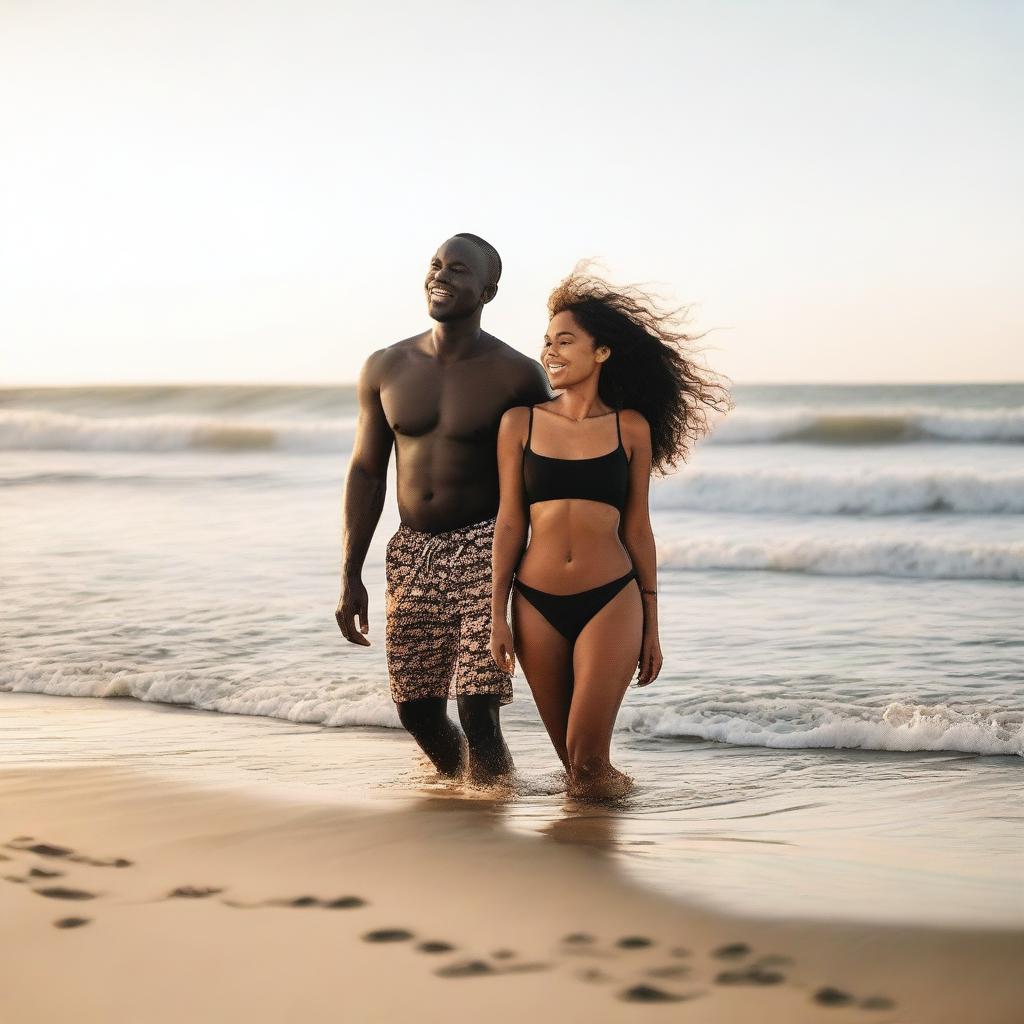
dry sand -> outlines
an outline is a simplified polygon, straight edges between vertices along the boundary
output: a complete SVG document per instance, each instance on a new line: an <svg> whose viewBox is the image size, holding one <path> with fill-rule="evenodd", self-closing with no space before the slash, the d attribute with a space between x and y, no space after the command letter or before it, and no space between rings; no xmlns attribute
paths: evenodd
<svg viewBox="0 0 1024 1024"><path fill-rule="evenodd" d="M1018 1024L1024 1003L1024 935L739 919L674 902L632 884L599 849L508 831L490 801L428 794L402 808L252 797L229 788L190 785L117 762L112 749L110 766L7 768L0 772L0 1017L3 1024L116 1022L427 1021L619 1021L954 1022ZM201 720L189 717L182 744L201 743ZM69 918L86 922L73 927L57 927Z"/></svg>

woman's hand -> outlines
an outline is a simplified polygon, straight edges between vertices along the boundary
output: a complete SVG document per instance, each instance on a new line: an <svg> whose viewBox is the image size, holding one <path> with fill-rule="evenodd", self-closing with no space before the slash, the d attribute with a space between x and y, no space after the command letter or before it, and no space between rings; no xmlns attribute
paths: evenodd
<svg viewBox="0 0 1024 1024"><path fill-rule="evenodd" d="M641 652L638 665L638 686L645 686L657 679L663 664L663 658L658 634L656 629L650 630L645 629L643 637Z"/></svg>
<svg viewBox="0 0 1024 1024"><path fill-rule="evenodd" d="M490 649L493 659L501 670L510 673L514 672L515 666L515 658L512 632L506 619L502 618L493 620L490 637Z"/></svg>

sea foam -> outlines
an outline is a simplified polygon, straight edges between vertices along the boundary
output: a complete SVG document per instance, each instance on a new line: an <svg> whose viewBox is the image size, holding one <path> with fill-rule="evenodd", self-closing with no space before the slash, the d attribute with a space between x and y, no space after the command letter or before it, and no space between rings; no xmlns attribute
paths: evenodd
<svg viewBox="0 0 1024 1024"><path fill-rule="evenodd" d="M705 539L696 538L684 542L659 545L658 562L660 568L674 570L756 570L836 576L860 576L871 575L927 579L1024 580L1024 543L964 543L895 539L779 539L752 541L717 538Z"/></svg>
<svg viewBox="0 0 1024 1024"><path fill-rule="evenodd" d="M857 749L899 751L955 751L980 754L1024 756L1024 711L989 707L977 708L942 704L932 705L898 702L875 708L849 704L823 703L810 700L763 700L739 698L733 700L701 701L674 706L636 708L624 707L619 715L616 729L652 737L669 738L693 737L733 744L795 749L808 748Z"/></svg>
<svg viewBox="0 0 1024 1024"><path fill-rule="evenodd" d="M811 514L878 515L922 513L999 514L1024 514L1024 472L985 473L968 470L887 470L838 473L748 468L737 470L684 468L678 475L658 482L652 491L652 505L657 508L704 511Z"/></svg>
<svg viewBox="0 0 1024 1024"><path fill-rule="evenodd" d="M276 450L300 453L333 452L350 448L354 437L354 419L267 421L174 415L104 418L31 410L0 410L0 449L25 450L69 450L143 452L213 451L236 452Z"/></svg>
<svg viewBox="0 0 1024 1024"><path fill-rule="evenodd" d="M159 452L209 449L221 451L278 450L297 452L341 451L351 447L355 420L351 417L308 420L281 418L266 419L172 414L109 417L80 415L39 409L0 409L0 449L141 451ZM892 444L925 440L980 443L1024 443L1024 408L944 410L925 406L890 409L853 409L824 412L814 408L762 409L738 409L717 423L707 441L712 444L803 443L830 444Z"/></svg>
<svg viewBox="0 0 1024 1024"><path fill-rule="evenodd" d="M796 442L827 444L877 444L932 440L981 443L1024 443L1024 409L1017 407L989 409L951 409L915 407L837 409L826 412L810 407L775 410L763 409L738 409L717 423L710 438L711 443L736 444Z"/></svg>
<svg viewBox="0 0 1024 1024"><path fill-rule="evenodd" d="M1024 756L1024 711L1000 708L896 702L880 707L815 700L741 698L711 700L702 697L661 706L623 706L616 725L617 732L664 739L697 738L731 744L795 749L820 748L902 751L956 751L979 754ZM312 682L308 678L268 680L255 675L224 680L211 670L154 671L123 663L88 662L55 668L17 669L0 678L0 690L83 697L124 698L181 705L217 712L258 716L329 727L401 727L385 682L351 678Z"/></svg>

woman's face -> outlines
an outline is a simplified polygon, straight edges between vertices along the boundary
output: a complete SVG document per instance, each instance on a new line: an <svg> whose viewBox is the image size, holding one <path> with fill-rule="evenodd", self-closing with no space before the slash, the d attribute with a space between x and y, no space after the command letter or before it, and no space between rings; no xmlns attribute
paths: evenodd
<svg viewBox="0 0 1024 1024"><path fill-rule="evenodd" d="M541 353L541 360L553 389L562 389L580 383L599 371L600 365L611 353L606 346L595 347L595 339L578 324L571 312L565 311L557 314L550 320Z"/></svg>

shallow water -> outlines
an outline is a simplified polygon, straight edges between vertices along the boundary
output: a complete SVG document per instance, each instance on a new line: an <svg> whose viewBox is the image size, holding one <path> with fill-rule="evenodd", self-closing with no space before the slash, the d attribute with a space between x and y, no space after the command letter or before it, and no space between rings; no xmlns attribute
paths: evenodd
<svg viewBox="0 0 1024 1024"><path fill-rule="evenodd" d="M665 670L655 686L628 692L618 723L616 755L641 783L626 811L565 819L553 759L521 677L503 721L529 787L504 813L513 827L556 828L571 842L582 828L602 835L659 884L689 890L758 891L765 911L792 903L790 848L778 835L813 835L822 879L843 877L835 863L853 855L858 880L845 899L857 907L874 836L888 851L877 869L896 906L924 907L944 879L943 914L1021 917L1020 771L1024 768L1024 640L1019 625L1024 568L1024 387L741 389L736 413L677 476L655 485L653 520L659 548ZM398 522L390 503L367 561L372 650L346 647L333 622L339 552L339 500L354 409L350 389L226 389L0 391L0 564L5 600L0 690L85 696L126 696L334 727L398 726L387 690L382 648L383 546ZM933 822L915 827L913 867L896 871L908 804ZM834 827L820 809L822 792L839 817ZM810 880L817 869L801 854L800 875Z"/></svg>

